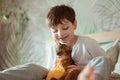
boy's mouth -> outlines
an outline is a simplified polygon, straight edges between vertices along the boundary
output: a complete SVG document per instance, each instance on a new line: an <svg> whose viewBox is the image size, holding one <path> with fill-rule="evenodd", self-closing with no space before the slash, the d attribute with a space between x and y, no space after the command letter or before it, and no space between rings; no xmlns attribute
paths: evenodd
<svg viewBox="0 0 120 80"><path fill-rule="evenodd" d="M61 37L58 39L64 41L68 36L69 35L62 37Z"/></svg>

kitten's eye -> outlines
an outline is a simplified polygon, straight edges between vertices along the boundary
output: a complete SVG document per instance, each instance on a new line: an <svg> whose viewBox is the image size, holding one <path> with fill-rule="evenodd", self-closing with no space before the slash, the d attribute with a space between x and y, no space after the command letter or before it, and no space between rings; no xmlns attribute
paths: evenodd
<svg viewBox="0 0 120 80"><path fill-rule="evenodd" d="M58 30L53 30L53 33L56 33L57 31Z"/></svg>
<svg viewBox="0 0 120 80"><path fill-rule="evenodd" d="M58 59L59 57L59 59L63 57L59 56L57 56Z"/></svg>

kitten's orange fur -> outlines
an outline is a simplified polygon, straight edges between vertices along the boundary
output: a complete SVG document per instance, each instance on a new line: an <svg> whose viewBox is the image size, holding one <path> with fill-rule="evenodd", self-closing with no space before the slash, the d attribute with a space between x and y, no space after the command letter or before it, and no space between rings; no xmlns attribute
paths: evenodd
<svg viewBox="0 0 120 80"><path fill-rule="evenodd" d="M47 76L46 80L77 80L77 77L80 72L81 71L76 71L78 70L74 71L73 71L69 73L66 72L67 66L72 65L74 65L74 61L72 59L71 55L72 49L68 47L64 44L58 44L57 47L56 52L57 50L57 56L56 63L55 67L51 70L49 72Z"/></svg>

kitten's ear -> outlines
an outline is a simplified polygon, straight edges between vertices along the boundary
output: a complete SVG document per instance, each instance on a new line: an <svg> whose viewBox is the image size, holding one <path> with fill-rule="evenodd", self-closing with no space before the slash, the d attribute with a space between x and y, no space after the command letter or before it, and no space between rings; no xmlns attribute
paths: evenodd
<svg viewBox="0 0 120 80"><path fill-rule="evenodd" d="M59 43L59 48L62 49L63 48L63 44Z"/></svg>
<svg viewBox="0 0 120 80"><path fill-rule="evenodd" d="M60 43L58 42L60 41L55 40L56 44L56 47L59 48L57 49L62 48L62 44Z"/></svg>
<svg viewBox="0 0 120 80"><path fill-rule="evenodd" d="M55 40L56 46L56 52L60 52L59 51L60 44L59 41Z"/></svg>
<svg viewBox="0 0 120 80"><path fill-rule="evenodd" d="M66 45L66 49L65 50L69 53L73 52L72 51L72 48L67 46Z"/></svg>
<svg viewBox="0 0 120 80"><path fill-rule="evenodd" d="M55 40L56 46L59 46L60 44L58 40Z"/></svg>

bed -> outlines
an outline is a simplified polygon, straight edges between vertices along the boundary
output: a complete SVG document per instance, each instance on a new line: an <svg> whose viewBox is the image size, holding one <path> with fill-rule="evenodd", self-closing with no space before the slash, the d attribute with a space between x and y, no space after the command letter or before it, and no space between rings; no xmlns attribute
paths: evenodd
<svg viewBox="0 0 120 80"><path fill-rule="evenodd" d="M96 40L100 45L106 52L106 53L112 60L115 67L114 68L111 74L111 76L110 80L120 80L120 30L114 30L116 31L102 32L94 34L86 35L84 36L88 36Z"/></svg>
<svg viewBox="0 0 120 80"><path fill-rule="evenodd" d="M115 30L117 31L103 32L98 33L94 34L86 35L84 36L88 36L96 40L100 45L106 52L106 53L112 60L115 66L115 67L111 74L110 79L111 80L120 80L120 67L119 69L120 65L120 30ZM37 61L36 62L36 63L41 62L42 62L42 63L38 65L42 65L43 64L42 59L41 61L39 56L37 56L35 57ZM53 39L51 42L51 40L46 43L47 45L45 46L48 46L53 43ZM32 62L33 58L29 57ZM35 54L32 54L32 56L35 56ZM7 69L9 70L13 69L13 68L9 68L11 69ZM44 62L45 60L45 55L44 57ZM18 80L20 79L16 79L14 80ZM16 68L17 67L14 68L15 70ZM24 71L24 66L23 69ZM47 49L46 51L48 51Z"/></svg>

